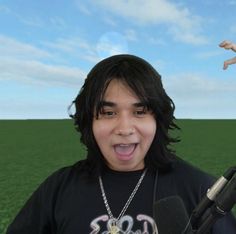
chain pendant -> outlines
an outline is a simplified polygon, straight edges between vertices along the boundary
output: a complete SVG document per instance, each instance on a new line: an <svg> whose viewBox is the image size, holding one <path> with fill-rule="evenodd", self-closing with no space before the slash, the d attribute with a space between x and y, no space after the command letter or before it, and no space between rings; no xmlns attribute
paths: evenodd
<svg viewBox="0 0 236 234"><path fill-rule="evenodd" d="M113 234L118 234L120 230L115 224L112 224L110 228L110 232L108 233Z"/></svg>
<svg viewBox="0 0 236 234"><path fill-rule="evenodd" d="M101 176L99 176L99 183L102 195L103 201L108 213L108 217L110 218L108 224L108 234L118 234L122 231L121 230L117 224L118 221L122 218L130 204L139 188L147 171L147 169L145 169L142 174L139 180L131 194L124 206L117 218L114 218L107 200Z"/></svg>
<svg viewBox="0 0 236 234"><path fill-rule="evenodd" d="M117 220L113 219L111 223L110 229L109 232L111 234L119 234L120 229L119 228L117 225Z"/></svg>

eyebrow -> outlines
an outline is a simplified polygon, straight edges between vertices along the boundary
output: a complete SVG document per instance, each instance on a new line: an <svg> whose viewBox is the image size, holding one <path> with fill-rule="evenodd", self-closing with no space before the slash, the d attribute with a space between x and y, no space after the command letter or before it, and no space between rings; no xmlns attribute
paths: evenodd
<svg viewBox="0 0 236 234"><path fill-rule="evenodd" d="M118 106L117 105L117 104L113 102L107 101L102 101L99 103L99 107L101 108L105 106L112 107ZM138 103L133 103L132 106L137 107L147 107L147 104L143 102L136 102Z"/></svg>

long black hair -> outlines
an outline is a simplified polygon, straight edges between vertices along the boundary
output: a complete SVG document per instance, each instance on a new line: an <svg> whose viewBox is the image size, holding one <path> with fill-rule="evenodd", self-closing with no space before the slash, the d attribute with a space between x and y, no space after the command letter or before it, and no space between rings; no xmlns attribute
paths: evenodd
<svg viewBox="0 0 236 234"><path fill-rule="evenodd" d="M103 99L104 94L111 80L116 79L121 81L133 90L142 103L146 103L147 107L153 112L157 125L155 137L145 158L145 167L164 169L168 167L173 159L173 151L170 147L171 144L180 140L174 138L169 135L169 130L179 128L175 123L174 113L175 107L174 103L166 93L163 87L160 75L150 64L143 59L133 55L124 54L109 57L96 64L89 73L78 95L74 101L76 111L73 117L76 129L81 135L80 141L87 147L87 155L86 160L82 163L84 168L94 174L95 171L100 172L105 165L105 161L95 140L92 129L93 119L97 117L101 107L99 105Z"/></svg>

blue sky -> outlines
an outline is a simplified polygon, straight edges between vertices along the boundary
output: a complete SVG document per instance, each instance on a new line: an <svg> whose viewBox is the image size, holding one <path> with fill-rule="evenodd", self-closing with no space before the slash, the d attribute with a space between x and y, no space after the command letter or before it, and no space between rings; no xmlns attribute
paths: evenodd
<svg viewBox="0 0 236 234"><path fill-rule="evenodd" d="M180 118L193 118L236 119L236 65L230 66L227 70L223 71L223 61L236 55L231 51L226 51L217 46L224 39L236 41L236 0L217 1L213 0L190 0L186 1L168 0L86 0L42 0L38 1L26 0L9 0L0 2L0 119L55 119L68 118L67 107L78 93L86 75L93 66L104 57L120 53L128 53L138 55L149 61L161 75L165 89L176 105L175 117Z"/></svg>

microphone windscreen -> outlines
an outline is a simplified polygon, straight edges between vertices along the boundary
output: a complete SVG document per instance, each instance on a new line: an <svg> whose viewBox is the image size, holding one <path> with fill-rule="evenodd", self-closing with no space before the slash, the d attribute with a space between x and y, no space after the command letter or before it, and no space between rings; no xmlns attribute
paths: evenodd
<svg viewBox="0 0 236 234"><path fill-rule="evenodd" d="M154 218L156 222L158 230L158 234L192 234L193 232L190 224L189 224L189 218L186 210L182 200L180 197L176 196L172 196L160 200L155 203L154 206ZM186 229L188 225L190 226Z"/></svg>

